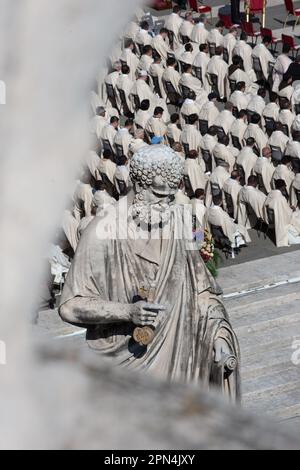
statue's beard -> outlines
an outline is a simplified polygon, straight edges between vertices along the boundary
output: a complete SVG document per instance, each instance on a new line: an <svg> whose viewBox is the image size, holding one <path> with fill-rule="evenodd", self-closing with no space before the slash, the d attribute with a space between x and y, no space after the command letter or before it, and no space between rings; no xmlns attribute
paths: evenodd
<svg viewBox="0 0 300 470"><path fill-rule="evenodd" d="M165 206L171 204L174 199L174 193L170 190L166 191L154 190L153 188L149 189L145 188L136 192L133 204L142 205L158 205Z"/></svg>

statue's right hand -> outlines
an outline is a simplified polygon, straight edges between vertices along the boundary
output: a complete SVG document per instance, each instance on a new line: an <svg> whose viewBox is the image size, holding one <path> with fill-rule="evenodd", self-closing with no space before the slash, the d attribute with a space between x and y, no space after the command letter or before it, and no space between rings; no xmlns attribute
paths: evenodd
<svg viewBox="0 0 300 470"><path fill-rule="evenodd" d="M159 311L164 309L165 308L159 305L155 305L155 309L150 309L149 307L149 303L148 303L144 301L140 301L135 303L131 306L133 307L131 313L131 319L134 324L141 326L152 325L154 322L159 312Z"/></svg>

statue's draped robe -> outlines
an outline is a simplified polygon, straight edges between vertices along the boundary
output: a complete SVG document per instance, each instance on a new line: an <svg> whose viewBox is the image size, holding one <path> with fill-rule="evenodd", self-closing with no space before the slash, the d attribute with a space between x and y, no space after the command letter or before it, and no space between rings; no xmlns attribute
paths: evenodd
<svg viewBox="0 0 300 470"><path fill-rule="evenodd" d="M147 370L164 379L186 381L202 382L207 388L211 382L212 375L216 376L213 347L217 337L224 338L233 354L239 358L238 343L230 325L226 311L219 297L219 288L205 266L199 253L192 242L177 238L177 233L183 228L183 206L171 206L171 207L169 220L166 225L169 236L166 240L137 240L113 239L109 236L102 239L101 234L109 234L112 226L107 217L95 217L83 234L66 281L62 297L62 304L78 296L85 297L87 302L91 299L100 299L105 302L131 303L142 284L148 285L154 281L156 285L155 302L164 305L167 309L158 314L154 341L147 347L140 346L131 338L135 325L130 322L124 322L109 324L87 325L87 341L91 347L116 360L117 364L138 370ZM223 384L233 399L239 395L239 385L238 368Z"/></svg>

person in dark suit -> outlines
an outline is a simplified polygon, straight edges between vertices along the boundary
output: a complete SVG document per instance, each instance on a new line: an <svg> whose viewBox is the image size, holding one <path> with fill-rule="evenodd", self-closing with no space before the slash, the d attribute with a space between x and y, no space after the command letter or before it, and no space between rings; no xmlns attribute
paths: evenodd
<svg viewBox="0 0 300 470"><path fill-rule="evenodd" d="M239 24L241 23L240 6L240 0L231 0L231 20L233 24Z"/></svg>

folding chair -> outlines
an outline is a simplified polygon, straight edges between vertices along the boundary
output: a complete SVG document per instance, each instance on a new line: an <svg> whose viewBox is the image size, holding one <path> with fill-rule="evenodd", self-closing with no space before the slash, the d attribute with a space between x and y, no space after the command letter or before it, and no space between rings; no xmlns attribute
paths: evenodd
<svg viewBox="0 0 300 470"><path fill-rule="evenodd" d="M118 88L118 92L120 97L122 110L123 111L123 115L128 118L133 118L134 116L134 115L130 110L128 106L124 90L122 90Z"/></svg>
<svg viewBox="0 0 300 470"><path fill-rule="evenodd" d="M269 138L275 129L275 120L273 118L264 116L265 123L265 127L266 133L268 134Z"/></svg>
<svg viewBox="0 0 300 470"><path fill-rule="evenodd" d="M234 219L234 206L231 194L228 193L224 191L224 196L226 204L226 211L229 215L230 217Z"/></svg>
<svg viewBox="0 0 300 470"><path fill-rule="evenodd" d="M232 248L231 243L228 237L225 235L221 226L217 226L212 224L210 224L211 232L216 246L221 249L227 260L229 253L234 260L236 252L240 252L240 249L238 249Z"/></svg>
<svg viewBox="0 0 300 470"><path fill-rule="evenodd" d="M182 93L182 97L184 101L187 97L188 99L189 94L191 90L189 87L182 85L180 85Z"/></svg>
<svg viewBox="0 0 300 470"><path fill-rule="evenodd" d="M210 183L211 185L211 190L212 198L213 202L215 202L215 198L221 195L222 193L220 186L216 183Z"/></svg>
<svg viewBox="0 0 300 470"><path fill-rule="evenodd" d="M128 189L124 180L121 180L116 178L116 187L118 192L120 196L125 196L127 194L128 190Z"/></svg>
<svg viewBox="0 0 300 470"><path fill-rule="evenodd" d="M186 193L189 198L190 196L190 198L194 196L194 192L188 175L183 175L184 184Z"/></svg>
<svg viewBox="0 0 300 470"><path fill-rule="evenodd" d="M163 82L169 103L167 104L171 104L174 105L177 109L181 107L182 103L182 98L180 94L176 92L176 91L173 85L170 81L163 81Z"/></svg>
<svg viewBox="0 0 300 470"><path fill-rule="evenodd" d="M261 174L257 173L258 182L258 186L260 190L261 191L265 193L263 194L268 194L264 184L263 179Z"/></svg>
<svg viewBox="0 0 300 470"><path fill-rule="evenodd" d="M207 134L209 126L208 127L208 122L207 120L199 119L199 127L201 135L203 135Z"/></svg>
<svg viewBox="0 0 300 470"><path fill-rule="evenodd" d="M255 44L256 45L258 37L262 34L258 31L255 31L253 25L253 23L248 21L242 21L242 30L246 33L248 37L251 37L252 45L252 46ZM255 39L255 43L254 43L254 39Z"/></svg>
<svg viewBox="0 0 300 470"><path fill-rule="evenodd" d="M295 9L293 2L293 0L284 0L286 11L287 9L287 15L284 23L284 27L285 29L286 25L288 19L290 15L294 16L296 19L293 28L293 30L298 23L298 22L300 15L300 8Z"/></svg>
<svg viewBox="0 0 300 470"><path fill-rule="evenodd" d="M265 80L265 79L262 68L260 61L261 60L257 57L252 56L254 57L252 57L253 64L253 68L256 74L258 81L261 80Z"/></svg>
<svg viewBox="0 0 300 470"><path fill-rule="evenodd" d="M274 236L274 240L276 244L275 222L275 214L273 209L268 206L266 206L267 218L268 222L268 226L266 234L266 236L269 235L270 232L273 232Z"/></svg>
<svg viewBox="0 0 300 470"><path fill-rule="evenodd" d="M205 149L201 149L202 156L203 160L205 163L206 168L206 172L212 172L212 156L209 150Z"/></svg>
<svg viewBox="0 0 300 470"><path fill-rule="evenodd" d="M237 84L236 80L232 79L229 78L229 82L231 94L232 93L236 90L236 84Z"/></svg>
<svg viewBox="0 0 300 470"><path fill-rule="evenodd" d="M229 63L229 53L227 48L224 48L223 51L223 59L228 65Z"/></svg>
<svg viewBox="0 0 300 470"><path fill-rule="evenodd" d="M187 143L182 142L183 147L185 155L186 157L189 153L189 144Z"/></svg>
<svg viewBox="0 0 300 470"><path fill-rule="evenodd" d="M208 42L209 51L210 57L213 57L215 55L216 47L216 43L214 43Z"/></svg>
<svg viewBox="0 0 300 470"><path fill-rule="evenodd" d="M241 178L240 183L243 187L244 186L246 182L245 173L243 166L239 164L236 164L236 168L239 173L239 174Z"/></svg>
<svg viewBox="0 0 300 470"><path fill-rule="evenodd" d="M162 98L162 94L160 88L159 80L157 76L150 75L151 79L153 83L154 91L154 93L157 93L160 97L161 98Z"/></svg>
<svg viewBox="0 0 300 470"><path fill-rule="evenodd" d="M232 142L234 147L238 149L240 151L242 148L242 146L238 137L233 135L231 132L231 136Z"/></svg>
<svg viewBox="0 0 300 470"><path fill-rule="evenodd" d="M124 155L124 153L123 146L119 144L115 144L116 153L117 157L119 157L123 155Z"/></svg>
<svg viewBox="0 0 300 470"><path fill-rule="evenodd" d="M105 83L106 88L107 96L113 108L117 109L119 111L118 107L117 102L116 94L114 88L112 84Z"/></svg>
<svg viewBox="0 0 300 470"><path fill-rule="evenodd" d="M274 146L270 145L270 146L272 153L272 160L277 163L281 161L283 156L283 153L280 147L276 146Z"/></svg>
<svg viewBox="0 0 300 470"><path fill-rule="evenodd" d="M193 70L194 74L201 82L203 85L202 72L202 68L200 67L193 66Z"/></svg>
<svg viewBox="0 0 300 470"><path fill-rule="evenodd" d="M218 97L218 99L220 99L220 95L218 87L218 76L216 74L208 73L208 77L209 81L212 91L216 93Z"/></svg>
<svg viewBox="0 0 300 470"><path fill-rule="evenodd" d="M300 47L299 45L297 45L293 36L282 34L281 38L282 40L282 44L287 44L291 47L293 58L296 55Z"/></svg>

